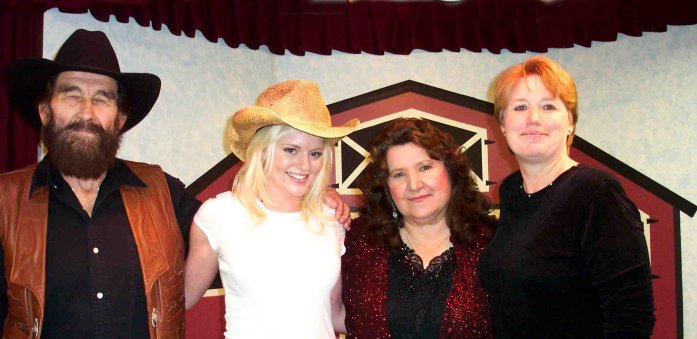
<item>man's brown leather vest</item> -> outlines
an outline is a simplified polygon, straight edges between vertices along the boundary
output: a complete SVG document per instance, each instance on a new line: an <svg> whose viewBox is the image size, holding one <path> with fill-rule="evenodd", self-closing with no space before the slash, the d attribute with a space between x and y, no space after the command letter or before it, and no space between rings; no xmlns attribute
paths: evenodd
<svg viewBox="0 0 697 339"><path fill-rule="evenodd" d="M159 166L130 162L125 163L148 187L121 186L120 192L136 243L143 275L149 318L149 327L151 338L184 338L184 245L174 212L165 176ZM39 187L29 196L32 177L35 165L0 176L0 238L4 253L4 265L8 288L8 314L4 324L3 338L35 338L40 336L43 320L45 289L45 255L48 213L48 187Z"/></svg>

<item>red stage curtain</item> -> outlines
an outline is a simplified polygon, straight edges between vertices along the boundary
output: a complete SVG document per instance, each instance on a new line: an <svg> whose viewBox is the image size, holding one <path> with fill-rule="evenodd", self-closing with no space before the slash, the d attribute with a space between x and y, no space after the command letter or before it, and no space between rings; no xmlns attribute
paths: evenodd
<svg viewBox="0 0 697 339"><path fill-rule="evenodd" d="M111 14L122 23L134 18L138 24L160 30L165 24L172 34L193 37L197 29L211 42L222 38L231 48L244 44L254 50L265 44L273 53L282 54L286 51L299 55L309 52L328 55L333 50L354 53L365 52L375 54L391 53L407 54L416 49L434 51L467 49L476 52L485 50L498 54L504 49L514 52L544 52L551 48L564 48L579 45L589 47L592 41L615 41L618 33L637 37L644 32L662 32L670 25L697 24L697 0L463 0L454 2L439 0L422 1L404 0L379 1L361 0L4 0L9 8L30 11L44 10L57 7L66 12L83 13L88 10L97 20L108 21Z"/></svg>
<svg viewBox="0 0 697 339"><path fill-rule="evenodd" d="M392 54L408 54L417 49L435 52L446 50L500 53L504 50L515 52L545 52L550 48L567 48L576 45L590 47L593 41L615 41L619 33L638 37L644 32L664 32L668 25L697 25L697 0L519 0L381 0L98 0L0 0L2 15L2 48L0 59L2 68L10 58L22 55L40 55L41 16L45 10L55 8L71 13L91 13L96 19L107 22L112 14L118 22L126 22L133 18L138 24L160 30L165 26L172 34L193 37L198 29L209 41L216 42L220 39L231 47L246 46L255 50L264 45L273 53L303 55L307 52L327 55L334 50L351 53ZM6 102L4 97L0 102L2 128L14 125L13 132L3 131L3 138L9 138L10 152L25 152L24 143L16 140L36 137L25 133L21 124L10 120ZM0 171L16 166L13 159ZM0 154L2 158L26 157Z"/></svg>
<svg viewBox="0 0 697 339"><path fill-rule="evenodd" d="M20 116L18 110L10 107L6 93L6 86L4 70L8 62L16 57L35 56L42 56L43 12L25 12L19 13L3 10L0 14L0 64L2 68L3 81L0 81L0 173L29 165L37 162L38 130L34 128Z"/></svg>

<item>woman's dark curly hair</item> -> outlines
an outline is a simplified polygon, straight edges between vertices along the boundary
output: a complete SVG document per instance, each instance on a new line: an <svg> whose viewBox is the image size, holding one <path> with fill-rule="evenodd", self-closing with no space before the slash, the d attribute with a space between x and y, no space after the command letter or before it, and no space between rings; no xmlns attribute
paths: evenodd
<svg viewBox="0 0 697 339"><path fill-rule="evenodd" d="M369 237L378 244L394 247L401 245L398 228L404 227L401 213L396 220L392 218L393 205L387 187L388 169L386 159L387 150L394 146L412 143L425 149L431 159L443 161L448 172L452 189L446 213L446 221L451 233L451 241L463 244L471 244L474 234L481 233L490 236L496 224L496 218L490 215L491 207L487 198L479 192L476 182L471 176L471 169L466 156L455 143L451 135L440 130L426 120L415 118L399 118L392 121L377 134L371 146L370 155L372 161L363 172L357 183L363 194L364 202L360 212L361 220Z"/></svg>

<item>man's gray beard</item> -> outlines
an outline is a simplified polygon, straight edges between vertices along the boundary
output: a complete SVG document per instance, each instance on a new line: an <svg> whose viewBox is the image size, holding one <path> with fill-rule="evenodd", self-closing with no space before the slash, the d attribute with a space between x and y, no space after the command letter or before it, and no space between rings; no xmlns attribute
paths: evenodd
<svg viewBox="0 0 697 339"><path fill-rule="evenodd" d="M48 153L51 166L59 171L64 175L81 179L97 179L114 165L116 154L119 148L122 137L118 130L118 120L115 121L113 126L108 130L103 129L101 125L88 121L81 120L72 122L60 129L56 126L53 110L49 106L49 122L41 128L41 139ZM92 131L95 135L86 137L81 135L81 131L87 130Z"/></svg>

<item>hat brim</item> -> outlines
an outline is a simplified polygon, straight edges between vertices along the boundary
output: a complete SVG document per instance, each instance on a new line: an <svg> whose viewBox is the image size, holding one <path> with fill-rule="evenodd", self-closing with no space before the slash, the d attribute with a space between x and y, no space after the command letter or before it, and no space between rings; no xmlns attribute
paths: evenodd
<svg viewBox="0 0 697 339"><path fill-rule="evenodd" d="M127 94L126 99L127 103L130 108L126 121L121 132L129 130L143 120L153 107L160 93L161 81L156 75L147 73L120 73L107 71L99 69L64 64L42 58L24 58L13 60L7 67L8 94L12 104L20 107L22 115L33 125L40 129L41 123L38 112L37 100L45 90L47 81L52 77L66 71L77 71L93 73L108 76L114 79L125 89Z"/></svg>
<svg viewBox="0 0 697 339"><path fill-rule="evenodd" d="M261 128L266 126L286 124L296 129L311 135L327 139L339 140L357 129L360 123L359 120L354 118L340 126L332 126L330 127L318 124L316 122L299 119L294 119L291 117L283 117L272 110L258 106L250 106L239 111L231 118L226 134L228 138L228 143L233 153L240 160L245 161L245 153L250 141L256 132Z"/></svg>

